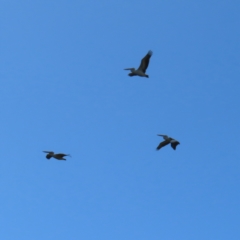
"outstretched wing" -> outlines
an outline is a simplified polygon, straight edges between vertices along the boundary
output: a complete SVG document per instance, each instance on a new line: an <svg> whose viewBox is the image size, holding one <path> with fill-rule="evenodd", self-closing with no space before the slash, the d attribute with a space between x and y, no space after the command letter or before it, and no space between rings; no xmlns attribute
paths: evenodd
<svg viewBox="0 0 240 240"><path fill-rule="evenodd" d="M175 151L177 146L177 145L181 143L175 140L172 140L171 142L171 146Z"/></svg>
<svg viewBox="0 0 240 240"><path fill-rule="evenodd" d="M54 155L58 157L70 156L70 154L59 153L57 154Z"/></svg>
<svg viewBox="0 0 240 240"><path fill-rule="evenodd" d="M152 51L149 51L146 55L141 61L141 63L138 69L139 70L140 70L145 73L147 68L148 68L150 58L152 55Z"/></svg>
<svg viewBox="0 0 240 240"><path fill-rule="evenodd" d="M168 136L163 134L157 134L157 136L167 137L168 139Z"/></svg>
<svg viewBox="0 0 240 240"><path fill-rule="evenodd" d="M44 151L42 152L47 153L46 158L49 159L54 155L54 152L52 151Z"/></svg>
<svg viewBox="0 0 240 240"><path fill-rule="evenodd" d="M166 141L161 142L156 149L157 150L158 150L167 145L170 143L168 140L164 140Z"/></svg>
<svg viewBox="0 0 240 240"><path fill-rule="evenodd" d="M47 153L54 154L54 152L52 151L44 151L42 152Z"/></svg>

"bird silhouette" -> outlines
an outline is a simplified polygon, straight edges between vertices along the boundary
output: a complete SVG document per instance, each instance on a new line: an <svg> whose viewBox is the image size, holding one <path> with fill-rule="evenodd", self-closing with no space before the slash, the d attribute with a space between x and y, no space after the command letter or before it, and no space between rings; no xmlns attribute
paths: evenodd
<svg viewBox="0 0 240 240"><path fill-rule="evenodd" d="M132 76L136 76L147 77L148 79L149 75L146 74L146 71L148 67L150 59L152 55L152 51L150 51L144 56L146 57L142 58L140 65L138 69L132 68L127 68L123 70L129 70L131 71L128 75L132 77Z"/></svg>
<svg viewBox="0 0 240 240"><path fill-rule="evenodd" d="M58 160L67 160L63 157L67 156L71 156L70 157L72 156L70 154L58 153L56 154L52 151L44 151L42 152L47 153L46 157L48 160L53 157L54 158Z"/></svg>
<svg viewBox="0 0 240 240"><path fill-rule="evenodd" d="M172 138L167 136L167 135L158 134L158 136L162 136L164 139L164 141L159 144L156 149L159 150L163 147L169 144L171 144L171 146L175 151L177 146L177 145L181 143L180 142Z"/></svg>

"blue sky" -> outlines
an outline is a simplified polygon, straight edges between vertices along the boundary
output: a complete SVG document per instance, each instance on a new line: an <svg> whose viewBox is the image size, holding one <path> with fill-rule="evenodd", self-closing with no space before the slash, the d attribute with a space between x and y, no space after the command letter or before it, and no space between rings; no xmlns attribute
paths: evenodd
<svg viewBox="0 0 240 240"><path fill-rule="evenodd" d="M6 240L24 239L45 240L57 239L116 240L144 239L185 240L240 239L239 223L240 219L240 161L239 144L240 140L239 89L240 19L239 15L240 1L130 1L37 1L2 1L0 3L0 74L1 84L0 93L1 109L0 214L0 238ZM137 67L148 50L154 51L148 69L149 78L129 77L124 68ZM166 134L181 141L175 152L168 146L158 151L154 150L162 139L156 134ZM43 149L72 154L66 161L46 160Z"/></svg>

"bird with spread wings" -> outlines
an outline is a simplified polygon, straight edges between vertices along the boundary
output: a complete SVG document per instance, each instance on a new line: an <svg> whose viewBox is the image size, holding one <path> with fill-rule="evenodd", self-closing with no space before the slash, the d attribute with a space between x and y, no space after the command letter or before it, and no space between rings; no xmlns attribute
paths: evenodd
<svg viewBox="0 0 240 240"><path fill-rule="evenodd" d="M177 146L177 145L181 143L180 142L172 138L167 136L167 135L158 134L158 136L162 136L164 139L164 141L159 144L156 149L159 150L163 147L169 144L171 144L171 146L175 151Z"/></svg>
<svg viewBox="0 0 240 240"><path fill-rule="evenodd" d="M67 156L70 156L71 158L70 154L59 153L55 154L54 152L50 151L44 151L42 152L47 153L46 157L48 160L53 157L54 158L58 160L67 160L63 157Z"/></svg>
<svg viewBox="0 0 240 240"><path fill-rule="evenodd" d="M146 57L142 58L140 65L138 69L132 68L127 68L123 70L129 70L131 71L128 75L132 77L132 76L136 76L147 77L148 79L149 75L146 74L146 71L148 67L149 63L151 57L153 52L151 51L150 51L144 56Z"/></svg>

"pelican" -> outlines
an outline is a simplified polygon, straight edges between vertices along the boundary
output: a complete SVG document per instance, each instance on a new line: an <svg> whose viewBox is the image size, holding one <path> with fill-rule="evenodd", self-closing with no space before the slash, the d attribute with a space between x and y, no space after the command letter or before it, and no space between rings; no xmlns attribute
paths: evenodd
<svg viewBox="0 0 240 240"><path fill-rule="evenodd" d="M71 158L70 154L59 153L55 154L54 152L50 151L43 151L44 153L48 153L46 156L46 157L48 160L52 157L58 160L67 160L63 157L67 156L70 156Z"/></svg>
<svg viewBox="0 0 240 240"><path fill-rule="evenodd" d="M164 141L160 143L156 149L157 150L159 150L163 147L169 144L170 143L171 143L171 147L175 150L176 150L177 145L181 143L176 140L172 138L167 136L167 135L158 134L158 136L162 136L164 139Z"/></svg>
<svg viewBox="0 0 240 240"><path fill-rule="evenodd" d="M138 69L137 70L134 68L127 68L123 70L129 70L132 72L128 74L128 75L132 77L133 76L148 77L146 78L150 77L145 73L148 67L150 58L152 55L152 51L149 51L143 59L142 57L141 63Z"/></svg>

